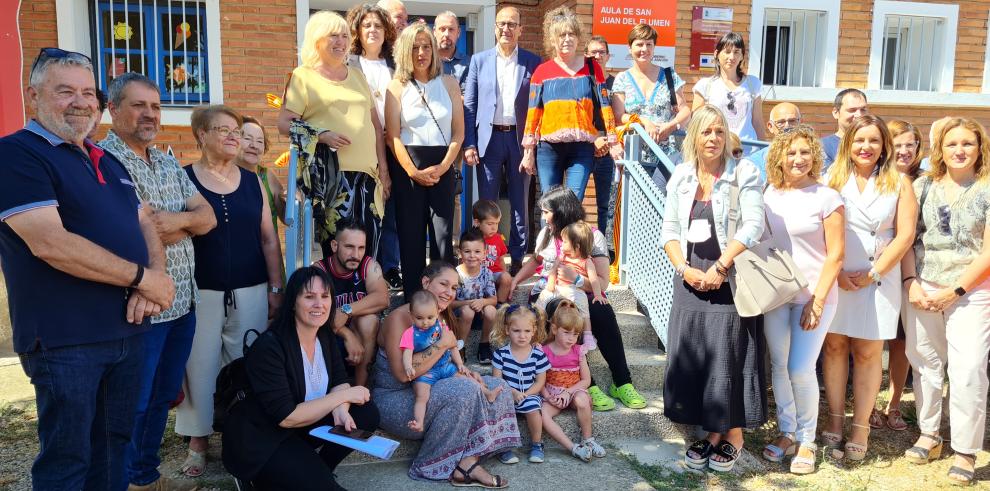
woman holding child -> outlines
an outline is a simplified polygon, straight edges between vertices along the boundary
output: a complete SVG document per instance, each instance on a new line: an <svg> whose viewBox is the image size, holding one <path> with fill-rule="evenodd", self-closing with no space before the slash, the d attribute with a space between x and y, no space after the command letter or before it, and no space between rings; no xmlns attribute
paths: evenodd
<svg viewBox="0 0 990 491"><path fill-rule="evenodd" d="M386 318L378 339L379 350L373 372L373 398L381 409L383 429L401 438L422 439L422 445L408 472L411 478L421 480L449 480L458 484L478 483L490 488L505 488L509 483L500 476L493 476L480 466L480 458L519 446L520 441L511 391L503 389L491 404L487 401L478 381L495 390L505 385L502 381L468 372L469 377L452 377L441 380L432 386L422 432L413 430L408 424L414 417L414 393L409 381L427 373L445 353L456 346L455 335L449 331L444 332L432 348L413 354L414 377L409 377L403 366L400 344L403 333L416 322L409 306L405 305L394 310ZM452 316L449 309L459 282L459 276L454 267L441 261L434 261L422 272L421 287L435 296L440 317L451 326Z"/></svg>

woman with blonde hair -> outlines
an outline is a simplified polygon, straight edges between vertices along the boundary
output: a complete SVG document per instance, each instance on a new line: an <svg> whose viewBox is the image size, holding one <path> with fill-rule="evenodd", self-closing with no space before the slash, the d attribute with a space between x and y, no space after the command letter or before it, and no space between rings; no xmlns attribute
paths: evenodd
<svg viewBox="0 0 990 491"><path fill-rule="evenodd" d="M595 118L605 130L610 153L614 159L621 159L621 146L617 144L614 117L609 101L604 70L595 60L581 55L580 44L585 40L582 25L575 13L567 7L557 7L544 16L543 31L545 50L550 59L537 67L530 82L529 107L522 144L524 151L520 168L531 175L538 172L541 192L545 192L554 186L563 184L572 190L579 199L583 199L585 189L593 168L595 149L594 143L599 134Z"/></svg>
<svg viewBox="0 0 990 491"><path fill-rule="evenodd" d="M914 463L925 464L939 457L943 443L938 431L941 425L944 373L948 367L951 446L956 455L947 477L952 484L971 484L974 477L975 455L983 446L988 385L987 366L990 337L990 230L985 224L990 215L990 139L982 125L972 119L952 118L936 133L931 156L931 170L914 182L914 190L920 196L921 210L918 222L919 238L902 262L903 283L910 303L905 324L907 355L914 368L916 405L921 437L904 455Z"/></svg>
<svg viewBox="0 0 990 491"><path fill-rule="evenodd" d="M765 339L759 318L742 318L737 312L727 278L736 256L758 242L764 231L764 209L759 170L748 160L736 160L729 155L727 123L720 110L711 104L696 110L689 125L683 147L684 163L676 167L667 186L667 208L664 214L661 241L678 277L674 279L673 306L668 324L668 365L664 386L664 414L674 422L701 426L709 435L691 444L685 455L685 463L693 469L731 470L740 455L743 444L742 427L755 428L767 420L766 383L764 369Z"/></svg>
<svg viewBox="0 0 990 491"><path fill-rule="evenodd" d="M905 344L906 334L904 328L907 304L906 293L902 293L902 305L895 338L888 340L888 377L891 394L884 412L874 408L870 418L870 426L874 429L886 427L896 431L905 431L909 426L904 420L900 410L900 403L910 369L910 365L905 352ZM899 172L913 181L918 178L922 170L921 133L914 125L902 120L892 120L887 122L887 126L890 131L895 155L895 164Z"/></svg>
<svg viewBox="0 0 990 491"><path fill-rule="evenodd" d="M777 136L769 147L767 162L768 187L764 193L767 220L773 242L779 248L789 253L809 284L790 302L765 314L765 333L770 356L777 416L780 435L763 450L763 458L777 463L795 453L790 465L791 472L802 475L814 472L816 447L815 443L819 401L819 391L815 369L817 359L836 310L837 294L835 283L843 262L844 246L844 208L842 199L837 191L819 182L824 156L820 142L811 127L802 125Z"/></svg>
<svg viewBox="0 0 990 491"><path fill-rule="evenodd" d="M460 89L456 80L441 73L441 62L436 41L429 26L424 23L414 23L401 32L394 50L396 65L395 78L389 83L385 107L387 136L386 140L394 155L390 168L396 200L396 222L399 238L399 248L403 273L403 289L407 298L421 287L420 279L426 263L427 221L432 223L429 239L442 260L453 262L452 230L454 207L454 184L452 166L458 162L464 134L464 115Z"/></svg>
<svg viewBox="0 0 990 491"><path fill-rule="evenodd" d="M880 388L882 371L881 360L883 341L895 338L900 309L900 260L913 241L917 208L910 180L897 172L892 141L885 122L873 115L865 115L855 119L841 140L836 160L829 169L826 183L842 195L846 212L845 254L843 268L838 277L839 292L836 313L825 340L823 370L829 413L827 430L822 432L823 441L831 448L842 447L850 353L853 359L853 400L854 406L852 428L845 439L844 454L849 460L858 461L866 457L870 429L869 420Z"/></svg>
<svg viewBox="0 0 990 491"><path fill-rule="evenodd" d="M303 120L319 138L314 152L317 163L335 172L339 169L339 180L333 196L328 196L321 212L313 211L317 218L316 235L323 245L325 255L329 255L329 241L334 234L336 222L347 217L364 226L369 240L367 253L373 256L377 250L385 199L389 192L390 180L385 158L384 144L380 136L383 128L367 81L360 71L346 64L351 44L350 25L339 15L330 11L320 11L310 17L306 25L304 40L300 52L302 65L294 69L286 90L284 104L278 116L278 128L281 134L289 135L293 120Z"/></svg>

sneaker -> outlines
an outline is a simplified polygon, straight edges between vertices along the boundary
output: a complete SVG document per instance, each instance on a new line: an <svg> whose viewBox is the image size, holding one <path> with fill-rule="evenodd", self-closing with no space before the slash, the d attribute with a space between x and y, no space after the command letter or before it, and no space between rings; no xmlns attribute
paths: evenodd
<svg viewBox="0 0 990 491"><path fill-rule="evenodd" d="M128 491L197 491L198 485L194 482L178 479L173 480L162 476L158 480L146 485L141 485L129 484Z"/></svg>
<svg viewBox="0 0 990 491"><path fill-rule="evenodd" d="M484 365L491 365L492 352L490 343L479 343L478 347L477 354L478 363Z"/></svg>
<svg viewBox="0 0 990 491"><path fill-rule="evenodd" d="M388 270L383 276L388 285L390 290L397 291L403 290L402 279L400 270L396 267Z"/></svg>
<svg viewBox="0 0 990 491"><path fill-rule="evenodd" d="M514 464L519 462L519 458L516 456L512 450L508 450L501 453L498 457L499 461L503 464Z"/></svg>
<svg viewBox="0 0 990 491"><path fill-rule="evenodd" d="M605 457L606 453L606 449L596 442L593 437L582 441L581 445L586 447L590 449L593 456L597 458Z"/></svg>
<svg viewBox="0 0 990 491"><path fill-rule="evenodd" d="M575 457L585 462L590 462L592 458L592 449L581 444L575 444L571 450L571 454Z"/></svg>
<svg viewBox="0 0 990 491"><path fill-rule="evenodd" d="M627 383L617 388L613 383L610 387L609 393L611 397L619 399L626 407L633 409L640 409L645 408L647 404L645 399L639 394L631 383Z"/></svg>
<svg viewBox="0 0 990 491"><path fill-rule="evenodd" d="M542 443L537 443L533 442L531 446L529 458L529 462L534 463L543 463L545 458L544 447Z"/></svg>
<svg viewBox="0 0 990 491"><path fill-rule="evenodd" d="M608 411L615 408L615 404L614 400L605 394L600 388L596 385L590 387L587 392L591 398L592 406L594 411Z"/></svg>

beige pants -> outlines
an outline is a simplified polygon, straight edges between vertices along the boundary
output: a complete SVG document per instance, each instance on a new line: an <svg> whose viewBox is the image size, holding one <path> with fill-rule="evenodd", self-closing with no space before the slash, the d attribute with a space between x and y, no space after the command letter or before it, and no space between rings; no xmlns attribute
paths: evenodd
<svg viewBox="0 0 990 491"><path fill-rule="evenodd" d="M200 290L200 300L196 307L196 327L191 351L186 366L186 375L183 383L184 401L177 407L175 430L178 435L199 437L208 436L213 433L213 401L216 379L221 367L242 356L244 333L251 328L263 333L267 326L268 299L267 295L267 283L232 291L237 306L227 306L225 315L223 292L212 290ZM253 337L248 339L249 344L254 341Z"/></svg>
<svg viewBox="0 0 990 491"><path fill-rule="evenodd" d="M919 427L923 433L938 434L942 415L943 382L947 364L948 379L951 389L949 395L949 411L952 449L957 453L973 454L982 449L985 426L988 383L987 366L990 347L990 280L968 293L943 312L922 311L912 305L908 305L905 326L907 356L914 370L914 389ZM935 285L922 282L922 286L929 293L939 288Z"/></svg>

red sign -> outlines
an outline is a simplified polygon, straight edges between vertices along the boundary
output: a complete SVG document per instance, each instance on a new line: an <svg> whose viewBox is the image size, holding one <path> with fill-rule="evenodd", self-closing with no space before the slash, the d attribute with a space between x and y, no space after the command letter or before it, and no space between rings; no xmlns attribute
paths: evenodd
<svg viewBox="0 0 990 491"><path fill-rule="evenodd" d="M711 67L715 65L714 53L716 44L721 37L732 30L733 8L722 8L694 6L692 12L691 44L690 67L693 71L705 67Z"/></svg>
<svg viewBox="0 0 990 491"><path fill-rule="evenodd" d="M4 136L20 129L24 126L25 116L22 81L23 57L18 23L20 0L2 0L0 4L0 53L4 53L6 70L0 71L0 136Z"/></svg>
<svg viewBox="0 0 990 491"><path fill-rule="evenodd" d="M628 35L630 30L637 25L643 23L650 25L658 32L658 38L654 54L654 62L663 66L674 66L674 49L676 42L676 16L677 4L676 0L659 1L653 0L594 0L592 34L603 36L608 41L611 57L608 68L628 68L632 66L632 61L628 51Z"/></svg>

